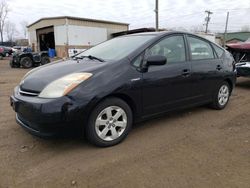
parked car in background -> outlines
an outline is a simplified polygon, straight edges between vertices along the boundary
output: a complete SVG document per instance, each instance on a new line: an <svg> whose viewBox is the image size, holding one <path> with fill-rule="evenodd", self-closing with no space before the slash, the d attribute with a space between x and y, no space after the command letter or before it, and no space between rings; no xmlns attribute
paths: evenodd
<svg viewBox="0 0 250 188"><path fill-rule="evenodd" d="M8 56L12 55L13 52L11 47L4 47L6 56Z"/></svg>
<svg viewBox="0 0 250 188"><path fill-rule="evenodd" d="M21 67L26 68L36 67L37 66L46 64L50 62L50 58L49 58L47 50L42 52L20 52L14 53L11 59L10 60L10 67L13 68L17 68Z"/></svg>
<svg viewBox="0 0 250 188"><path fill-rule="evenodd" d="M246 41L246 42L235 43L231 44L227 44L227 49L232 53L234 57L236 62L237 76L248 77L250 77L250 41Z"/></svg>
<svg viewBox="0 0 250 188"><path fill-rule="evenodd" d="M3 47L0 47L0 58L1 60L4 56L5 58L5 54L4 49Z"/></svg>
<svg viewBox="0 0 250 188"><path fill-rule="evenodd" d="M9 56L12 55L13 51L12 52L12 48L3 46L0 46L0 56L3 57Z"/></svg>
<svg viewBox="0 0 250 188"><path fill-rule="evenodd" d="M11 101L11 105L16 113L16 120L22 127L34 135L43 136L53 136L59 131L65 129L73 129L75 125L81 126L88 141L98 146L106 147L118 144L127 136L134 122L140 121L169 111L201 105L209 104L215 109L220 110L226 107L235 84L236 78L236 72L233 64L234 60L229 52L208 40L192 34L180 32L156 32L152 33L141 33L114 38L89 49L68 60L50 64L36 68L27 73L15 89Z"/></svg>
<svg viewBox="0 0 250 188"><path fill-rule="evenodd" d="M22 51L22 47L20 46L13 46L12 49L13 53L16 53Z"/></svg>

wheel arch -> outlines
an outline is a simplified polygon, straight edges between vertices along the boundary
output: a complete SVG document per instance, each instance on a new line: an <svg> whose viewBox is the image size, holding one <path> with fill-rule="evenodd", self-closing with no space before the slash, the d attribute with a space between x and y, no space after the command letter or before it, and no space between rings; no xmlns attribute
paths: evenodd
<svg viewBox="0 0 250 188"><path fill-rule="evenodd" d="M113 97L118 98L122 100L128 104L132 112L134 118L136 116L137 112L137 108L134 100L129 96L125 94L118 93L116 94L112 94L105 97L106 98L108 98Z"/></svg>
<svg viewBox="0 0 250 188"><path fill-rule="evenodd" d="M227 78L223 80L228 83L230 88L230 94L232 92L233 88L233 81L231 79Z"/></svg>
<svg viewBox="0 0 250 188"><path fill-rule="evenodd" d="M122 100L127 103L130 108L132 112L133 118L133 120L134 122L136 115L137 117L138 111L135 101L129 96L125 94L119 93L113 93L115 94L110 94L104 97L99 100L95 101L93 105L93 102L91 106L88 110L87 117L89 117L89 115L98 104L105 100L109 98L117 98ZM85 119L86 120L89 118Z"/></svg>

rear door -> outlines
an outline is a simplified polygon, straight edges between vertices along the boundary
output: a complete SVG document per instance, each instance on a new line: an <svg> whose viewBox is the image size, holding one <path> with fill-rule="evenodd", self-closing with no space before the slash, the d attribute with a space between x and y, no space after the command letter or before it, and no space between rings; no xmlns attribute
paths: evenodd
<svg viewBox="0 0 250 188"><path fill-rule="evenodd" d="M162 55L166 57L167 61L166 65L158 66L152 66L148 67L148 71L145 73L143 73L143 94L142 92L144 114L153 114L161 112L166 111L186 105L192 96L192 82L190 78L191 69L190 62L187 61L186 50L186 44L183 35L180 34L168 36L164 38L146 50L144 59L148 59L146 58L153 55Z"/></svg>
<svg viewBox="0 0 250 188"><path fill-rule="evenodd" d="M211 96L216 86L221 79L221 73L223 68L222 61L217 55L214 51L214 50L210 42L206 40L196 36L191 35L187 35L187 39L189 47L190 60L192 69L193 91L193 95L196 99L197 102L202 102L202 101L211 99Z"/></svg>

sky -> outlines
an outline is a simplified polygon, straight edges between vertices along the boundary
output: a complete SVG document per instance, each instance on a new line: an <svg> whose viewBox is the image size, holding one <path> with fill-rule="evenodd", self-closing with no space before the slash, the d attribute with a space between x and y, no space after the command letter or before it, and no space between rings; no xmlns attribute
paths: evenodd
<svg viewBox="0 0 250 188"><path fill-rule="evenodd" d="M8 17L9 22L14 22L19 32L19 36L23 35L21 24L24 20L30 24L43 17L62 16L71 16L107 20L129 23L129 29L132 29L144 27L155 27L155 0L76 0L5 0L9 5L10 11ZM209 30L212 32L223 32L225 28L226 15L229 10L229 18L228 31L238 31L244 26L250 26L250 0L159 0L159 27L162 28L179 30L184 29L190 30L194 28L204 29L205 17L206 17L205 10L209 10L213 12L209 26Z"/></svg>

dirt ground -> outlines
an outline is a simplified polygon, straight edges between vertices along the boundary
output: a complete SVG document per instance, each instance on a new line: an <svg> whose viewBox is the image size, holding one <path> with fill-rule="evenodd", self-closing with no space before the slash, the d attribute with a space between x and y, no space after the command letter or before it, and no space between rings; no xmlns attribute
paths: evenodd
<svg viewBox="0 0 250 188"><path fill-rule="evenodd" d="M15 122L14 113L9 104L9 96L22 77L28 70L22 69L10 69L7 60L0 60L0 187L102 187L146 187L191 188L221 187L230 188L250 188L250 79L242 78L238 79L237 86L226 109L219 111L213 110L206 107L200 107L169 114L157 119L147 121L135 127L124 142L116 146L108 148L97 148L78 138L69 138L46 140L37 138L27 133Z"/></svg>

